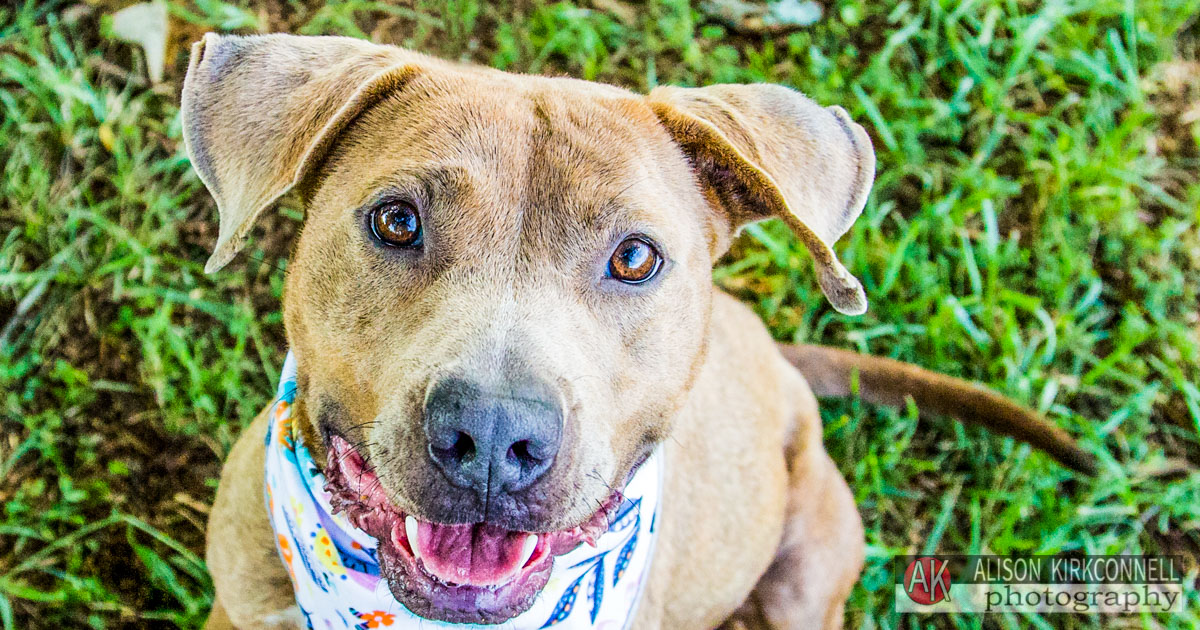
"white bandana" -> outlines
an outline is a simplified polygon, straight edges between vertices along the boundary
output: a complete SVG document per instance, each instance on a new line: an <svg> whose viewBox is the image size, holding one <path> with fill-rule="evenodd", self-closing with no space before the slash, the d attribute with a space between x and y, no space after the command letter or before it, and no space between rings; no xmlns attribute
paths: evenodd
<svg viewBox="0 0 1200 630"><path fill-rule="evenodd" d="M396 600L380 575L376 555L376 539L351 525L341 513L333 515L323 476L293 423L291 414L296 395L296 364L291 352L285 361L275 404L266 436L266 499L279 553L291 577L297 602L313 629L427 629L482 628L472 624L455 624L419 618ZM570 629L591 628L617 630L630 627L642 593L656 539L656 521L662 482L661 456L656 450L633 476L623 491L624 501L617 510L608 531L597 538L595 548L584 544L554 559L550 577L529 610L504 623L490 626L499 630Z"/></svg>

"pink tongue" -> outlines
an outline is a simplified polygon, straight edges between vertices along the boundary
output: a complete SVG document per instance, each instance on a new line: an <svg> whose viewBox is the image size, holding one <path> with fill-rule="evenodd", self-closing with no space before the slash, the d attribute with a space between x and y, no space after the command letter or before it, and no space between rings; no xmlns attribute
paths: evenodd
<svg viewBox="0 0 1200 630"><path fill-rule="evenodd" d="M462 585L488 586L508 583L520 569L519 562L524 541L528 534L506 530L486 523L453 525L447 525L419 522L418 551L426 571L446 582Z"/></svg>

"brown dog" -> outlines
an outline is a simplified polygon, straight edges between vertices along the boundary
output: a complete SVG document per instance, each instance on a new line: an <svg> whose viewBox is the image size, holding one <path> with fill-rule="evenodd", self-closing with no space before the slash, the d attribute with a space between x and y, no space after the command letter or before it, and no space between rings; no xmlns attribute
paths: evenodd
<svg viewBox="0 0 1200 630"><path fill-rule="evenodd" d="M219 269L238 253L257 216L291 188L299 191L308 215L289 266L284 303L286 335L299 364L296 421L320 463L335 436L353 445L373 468L393 510L431 524L481 524L511 532L563 532L587 521L653 448L661 447L667 471L659 538L635 628L712 628L727 620L783 628L839 627L843 604L863 564L863 534L851 492L824 450L814 391L842 396L857 369L865 398L893 404L910 395L931 409L967 415L1046 448L1077 467L1089 462L1065 434L994 394L905 365L823 348L779 348L749 310L713 288L710 269L742 224L772 217L784 219L811 252L821 287L838 311L855 314L866 309L864 293L830 248L860 214L874 177L874 157L868 136L839 107L822 108L796 92L770 84L657 89L645 96L592 82L511 74L456 64L352 39L277 35L244 38L209 35L194 47L183 94L184 133L192 163L219 204L221 235L206 270ZM218 593L209 627L303 627L263 504L264 412L236 445L223 472L209 527L208 561ZM382 551L385 578L402 604L432 619L497 623L527 609L538 590L469 610L449 604L449 592L471 586L441 583Z"/></svg>

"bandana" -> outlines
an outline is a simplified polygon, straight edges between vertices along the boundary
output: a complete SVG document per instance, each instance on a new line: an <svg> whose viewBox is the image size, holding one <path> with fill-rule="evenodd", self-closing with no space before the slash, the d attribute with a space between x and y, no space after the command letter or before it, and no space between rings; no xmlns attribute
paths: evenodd
<svg viewBox="0 0 1200 630"><path fill-rule="evenodd" d="M369 629L382 628L427 630L482 627L474 624L454 624L417 617L394 598L380 572L376 556L377 540L349 523L341 513L333 515L323 475L292 421L292 407L297 394L295 359L288 353L266 437L266 500L280 556L290 575L298 605L312 629ZM630 479L607 532L597 537L595 547L583 544L568 553L554 557L550 577L529 610L504 623L490 626L500 630L528 630L546 628L565 630L588 628L618 630L630 627L643 590L653 552L662 479L661 455L656 450Z"/></svg>

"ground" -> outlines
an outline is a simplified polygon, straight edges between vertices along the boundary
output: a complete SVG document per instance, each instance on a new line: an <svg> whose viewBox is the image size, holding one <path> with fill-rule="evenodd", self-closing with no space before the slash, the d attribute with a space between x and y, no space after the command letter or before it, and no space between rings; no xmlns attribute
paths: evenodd
<svg viewBox="0 0 1200 630"><path fill-rule="evenodd" d="M1200 285L1200 33L1197 2L976 0L899 3L825 0L817 24L768 32L715 11L716 2L497 2L246 0L169 0L173 28L164 82L151 84L142 51L110 36L114 2L30 2L0 13L0 411L0 628L199 626L213 596L202 560L203 528L221 458L273 390L285 348L278 304L288 251L301 212L289 200L264 223L252 247L225 271L206 277L201 268L216 235L216 208L189 167L180 138L178 99L188 42L207 30L350 34L513 70L574 75L643 89L656 84L769 81L793 85L825 104L841 104L868 129L879 156L878 178L863 216L836 248L867 289L871 310L860 318L836 314L821 297L806 254L781 224L770 222L749 229L714 274L717 284L753 305L778 339L814 341L889 356L981 382L1034 407L1078 436L1101 463L1096 479L1076 477L1027 447L941 418L871 407L856 401L825 401L826 441L852 487L867 527L869 564L849 603L847 628L1113 627L1190 628L1200 625L1197 567L1200 554L1200 318L1197 308ZM901 617L894 612L888 558L927 551L950 553L1180 553L1188 569L1189 611L1182 615L1090 618L1073 616Z"/></svg>

